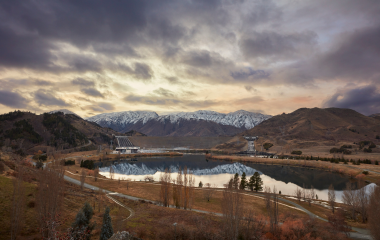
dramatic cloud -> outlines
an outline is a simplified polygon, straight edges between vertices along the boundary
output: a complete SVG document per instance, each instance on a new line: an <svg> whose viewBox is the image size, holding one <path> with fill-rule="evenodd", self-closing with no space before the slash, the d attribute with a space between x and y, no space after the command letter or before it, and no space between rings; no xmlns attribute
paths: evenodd
<svg viewBox="0 0 380 240"><path fill-rule="evenodd" d="M0 2L0 90L5 92L0 96L6 112L9 107L23 106L26 100L33 111L55 110L57 106L69 106L80 115L87 116L91 112L134 110L144 109L159 112L206 109L229 112L239 109L263 109L262 104L270 115L300 107L320 107L328 103L333 105L352 107L365 113L377 109L369 102L375 102L377 89L363 105L361 95L343 86L379 85L380 81L380 4L374 0L305 0L301 1L287 0L276 1L272 0L197 0L179 1L157 0L130 0L126 1L82 0L53 1L49 0L13 0ZM28 102L31 95L35 100ZM112 99L112 104L105 102Z"/></svg>
<svg viewBox="0 0 380 240"><path fill-rule="evenodd" d="M51 92L43 90L39 90L34 93L34 98L36 102L40 105L51 106L69 106L71 105L67 103L63 100L59 98L57 98L51 94Z"/></svg>
<svg viewBox="0 0 380 240"><path fill-rule="evenodd" d="M104 98L104 95L97 90L98 89L92 88L84 88L80 90L82 91L81 92L89 96L95 97L99 97Z"/></svg>
<svg viewBox="0 0 380 240"><path fill-rule="evenodd" d="M240 42L240 49L246 58L250 59L254 59L262 57L267 57L271 59L276 58L276 60L286 59L290 59L298 57L302 54L309 53L313 50L313 47L316 43L316 34L312 32L289 33L281 34L277 32L265 31L263 32L254 32L252 35L244 37Z"/></svg>
<svg viewBox="0 0 380 240"><path fill-rule="evenodd" d="M71 81L72 84L81 86L86 87L91 87L95 85L93 81L86 80L82 78L77 78Z"/></svg>
<svg viewBox="0 0 380 240"><path fill-rule="evenodd" d="M28 105L27 99L26 99L19 94L19 93L2 90L0 90L0 104L2 104L10 107L19 108L26 108Z"/></svg>
<svg viewBox="0 0 380 240"><path fill-rule="evenodd" d="M174 97L175 94L171 91L163 88L160 88L155 90L152 92L160 96L169 97Z"/></svg>
<svg viewBox="0 0 380 240"><path fill-rule="evenodd" d="M338 91L332 96L323 103L324 107L350 108L362 113L362 114L369 115L375 113L380 113L380 90L377 86L371 85L363 87L352 88L346 89L342 89Z"/></svg>

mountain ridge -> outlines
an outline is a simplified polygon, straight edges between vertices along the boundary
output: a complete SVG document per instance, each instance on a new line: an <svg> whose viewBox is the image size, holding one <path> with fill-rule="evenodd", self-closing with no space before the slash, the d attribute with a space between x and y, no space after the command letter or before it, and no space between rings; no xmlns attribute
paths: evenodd
<svg viewBox="0 0 380 240"><path fill-rule="evenodd" d="M128 111L112 113L104 113L85 119L94 122L104 127L109 127L115 130L123 133L131 130L135 130L151 136L209 136L230 135L234 135L245 130L252 128L272 116L240 110L226 114L213 111L203 110L192 112L182 112L164 115L159 116L157 113L148 111Z"/></svg>

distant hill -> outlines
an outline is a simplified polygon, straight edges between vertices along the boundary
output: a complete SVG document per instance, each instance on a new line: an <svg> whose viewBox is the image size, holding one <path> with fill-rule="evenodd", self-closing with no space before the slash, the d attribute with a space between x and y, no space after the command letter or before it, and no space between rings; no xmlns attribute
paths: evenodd
<svg viewBox="0 0 380 240"><path fill-rule="evenodd" d="M39 146L42 150L47 147L67 149L87 144L90 140L96 144L108 144L113 137L112 135L119 135L121 134L109 128L104 128L92 122L87 121L74 114L65 114L61 112L49 113L38 115L28 112L15 111L7 114L0 115L0 147L10 148L15 152L20 150L31 153Z"/></svg>
<svg viewBox="0 0 380 240"><path fill-rule="evenodd" d="M351 109L329 108L324 109L316 108L301 108L291 113L278 115L264 121L259 125L238 135L253 136L264 136L277 138L281 138L287 140L291 140L295 139L300 140L324 140L347 141L375 140L376 136L380 134L380 120L363 115Z"/></svg>
<svg viewBox="0 0 380 240"><path fill-rule="evenodd" d="M377 114L373 114L368 117L371 117L376 118L376 119L380 120L380 113L375 113Z"/></svg>
<svg viewBox="0 0 380 240"><path fill-rule="evenodd" d="M77 116L81 118L80 116L73 112L67 109L57 109L59 110L54 110L47 113L53 114L51 113L54 113L61 112L65 114L72 114Z"/></svg>
<svg viewBox="0 0 380 240"><path fill-rule="evenodd" d="M88 118L87 120L95 122L101 126L105 127L109 127L117 131L124 133L134 130L150 136L232 136L251 128L259 124L263 121L271 117L271 116L241 110L227 114L210 111L201 110L194 112L183 112L160 116L156 112L142 111L131 111L111 113L105 113Z"/></svg>

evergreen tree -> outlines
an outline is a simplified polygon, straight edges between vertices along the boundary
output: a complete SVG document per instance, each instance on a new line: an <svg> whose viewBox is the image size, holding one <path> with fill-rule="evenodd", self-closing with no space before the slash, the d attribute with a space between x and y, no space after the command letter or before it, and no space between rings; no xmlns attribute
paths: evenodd
<svg viewBox="0 0 380 240"><path fill-rule="evenodd" d="M255 177L253 176L251 176L247 185L250 190L253 191L255 184Z"/></svg>
<svg viewBox="0 0 380 240"><path fill-rule="evenodd" d="M101 229L100 240L108 240L113 234L113 230L111 218L109 214L110 210L110 209L107 205L105 212L103 216L103 224Z"/></svg>
<svg viewBox="0 0 380 240"><path fill-rule="evenodd" d="M83 160L81 160L80 167L83 167Z"/></svg>
<svg viewBox="0 0 380 240"><path fill-rule="evenodd" d="M203 187L203 183L200 181L199 183L199 187L202 188Z"/></svg>
<svg viewBox="0 0 380 240"><path fill-rule="evenodd" d="M245 172L243 172L240 183L239 189L243 190L247 187L247 183L246 176Z"/></svg>
<svg viewBox="0 0 380 240"><path fill-rule="evenodd" d="M82 208L77 214L76 218L73 224L72 225L72 237L75 239L80 237L82 232L83 233L88 237L86 238L90 240L91 232L95 227L95 223L91 224L90 225L90 221L93 215L93 210L91 206L87 201L84 206Z"/></svg>
<svg viewBox="0 0 380 240"><path fill-rule="evenodd" d="M254 190L257 192L262 190L263 189L262 187L263 183L259 173L257 172L255 172L253 176L254 176L255 181L254 186Z"/></svg>
<svg viewBox="0 0 380 240"><path fill-rule="evenodd" d="M240 174L236 173L233 180L233 187L236 189L240 188L239 187L240 180L239 175Z"/></svg>

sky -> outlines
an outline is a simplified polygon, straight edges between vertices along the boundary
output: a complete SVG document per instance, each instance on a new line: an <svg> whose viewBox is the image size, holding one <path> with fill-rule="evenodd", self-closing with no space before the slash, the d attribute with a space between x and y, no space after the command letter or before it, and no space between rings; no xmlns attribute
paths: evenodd
<svg viewBox="0 0 380 240"><path fill-rule="evenodd" d="M185 111L210 110L225 113L244 110L273 115L292 112L301 107L329 107L350 108L366 115L380 112L380 0L180 0L176 1L160 0L64 0L0 0L0 114L18 109L39 113L59 109L70 109L84 118L106 112L133 111L154 111L160 114Z"/></svg>

